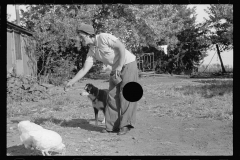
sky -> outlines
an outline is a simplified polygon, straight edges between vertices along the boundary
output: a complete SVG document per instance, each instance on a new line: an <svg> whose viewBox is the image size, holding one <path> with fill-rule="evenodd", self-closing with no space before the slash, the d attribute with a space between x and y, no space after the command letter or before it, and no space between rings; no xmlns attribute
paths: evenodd
<svg viewBox="0 0 240 160"><path fill-rule="evenodd" d="M14 5L7 5L7 14L10 14L11 15L9 21L13 21L16 20L16 16L15 7ZM19 11L21 9L26 10L26 7L24 5L20 5L19 7Z"/></svg>
<svg viewBox="0 0 240 160"><path fill-rule="evenodd" d="M196 6L196 11L197 15L196 19L196 23L200 23L204 21L204 18L208 18L208 14L203 10L208 8L207 7L210 5L205 5L205 4L203 5L189 5L187 6L191 8L195 6ZM228 65L233 66L233 50L229 51L221 52L222 58L224 65ZM216 53L214 57L214 53L217 51L208 51L208 56L206 57L205 58L203 62L204 65L209 64L210 60L211 62L211 64L218 64L220 63L217 55ZM7 13L11 15L10 19L8 20L12 21L16 19L15 6L13 5L7 5ZM26 10L26 6L24 5L20 5L19 7L19 11L21 9ZM212 62L211 60L212 58Z"/></svg>
<svg viewBox="0 0 240 160"><path fill-rule="evenodd" d="M204 18L208 18L208 14L204 11L205 8L206 10L208 6L211 6L209 5L188 5L189 8L196 7L196 11L197 15L196 20L197 23L200 23L204 21Z"/></svg>

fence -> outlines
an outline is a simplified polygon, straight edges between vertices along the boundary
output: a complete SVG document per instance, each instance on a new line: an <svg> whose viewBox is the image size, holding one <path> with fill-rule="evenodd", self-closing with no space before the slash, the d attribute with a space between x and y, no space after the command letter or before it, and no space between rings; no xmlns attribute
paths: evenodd
<svg viewBox="0 0 240 160"><path fill-rule="evenodd" d="M137 61L138 69L142 71L142 72L153 71L155 70L154 59L154 53L144 53L140 55L137 55Z"/></svg>

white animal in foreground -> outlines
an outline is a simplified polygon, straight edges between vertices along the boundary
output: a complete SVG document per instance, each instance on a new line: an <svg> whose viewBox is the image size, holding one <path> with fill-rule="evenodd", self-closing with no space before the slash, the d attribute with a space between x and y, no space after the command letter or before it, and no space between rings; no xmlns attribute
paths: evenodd
<svg viewBox="0 0 240 160"><path fill-rule="evenodd" d="M66 148L65 146L62 142L62 140L61 136L57 133L53 131L45 129L41 130L35 131L30 131L29 133L30 137L32 140L35 148L42 151L42 154L45 155L45 154L49 156L50 154L47 152L51 151L62 152L63 156L65 153Z"/></svg>
<svg viewBox="0 0 240 160"><path fill-rule="evenodd" d="M23 121L18 124L18 128L21 133L20 138L21 142L23 143L26 148L42 150L41 151L44 157L46 153L47 156L51 155L47 152L51 151L62 152L63 156L65 154L66 148L64 144L63 145L61 136L57 133L53 131L45 129L42 127L36 124L29 121Z"/></svg>
<svg viewBox="0 0 240 160"><path fill-rule="evenodd" d="M29 149L33 149L32 144L32 140L30 138L29 132L32 131L42 130L44 128L40 126L27 120L25 121L23 121L19 122L18 126L18 130L19 130L21 134L20 137L21 142L24 144L25 148Z"/></svg>

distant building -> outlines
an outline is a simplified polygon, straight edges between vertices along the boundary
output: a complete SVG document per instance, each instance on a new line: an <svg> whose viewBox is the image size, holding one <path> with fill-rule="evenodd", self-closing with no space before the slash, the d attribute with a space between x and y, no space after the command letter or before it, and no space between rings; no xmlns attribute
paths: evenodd
<svg viewBox="0 0 240 160"><path fill-rule="evenodd" d="M36 59L34 55L34 51L35 41L30 37L32 37L32 33L24 28L10 22L7 22L7 71L11 71L15 69L17 75L25 75L36 76L37 74L37 63ZM31 44L29 45L33 48L27 47L30 46L26 44Z"/></svg>

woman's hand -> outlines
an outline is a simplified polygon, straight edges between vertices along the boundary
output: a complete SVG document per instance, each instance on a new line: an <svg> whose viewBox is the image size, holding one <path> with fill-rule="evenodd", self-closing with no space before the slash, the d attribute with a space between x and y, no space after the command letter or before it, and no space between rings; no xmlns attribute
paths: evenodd
<svg viewBox="0 0 240 160"><path fill-rule="evenodd" d="M74 83L70 80L66 85L65 87L68 88L68 87L72 87L72 86Z"/></svg>
<svg viewBox="0 0 240 160"><path fill-rule="evenodd" d="M115 70L115 76L119 76L121 75L121 73L122 67L117 67ZM117 78L118 77L116 77L116 78Z"/></svg>
<svg viewBox="0 0 240 160"><path fill-rule="evenodd" d="M65 84L64 89L65 93L66 92L70 89L66 89L72 87L73 84L75 84L70 80L70 81L63 83Z"/></svg>

